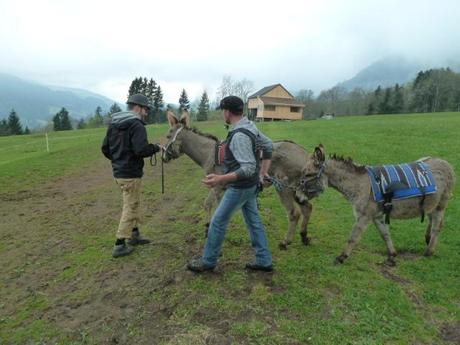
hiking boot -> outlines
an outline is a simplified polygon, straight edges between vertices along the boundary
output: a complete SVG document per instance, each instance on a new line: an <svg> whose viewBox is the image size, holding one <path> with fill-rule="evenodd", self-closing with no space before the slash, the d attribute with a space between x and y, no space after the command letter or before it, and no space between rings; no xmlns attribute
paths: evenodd
<svg viewBox="0 0 460 345"><path fill-rule="evenodd" d="M203 263L201 259L191 260L187 265L187 268L191 271L198 273L201 273L207 271L211 271L213 270L215 266L208 266Z"/></svg>
<svg viewBox="0 0 460 345"><path fill-rule="evenodd" d="M254 262L253 262L245 264L247 265L244 267L249 270L256 271L272 272L273 270L273 265L265 266L260 265Z"/></svg>
<svg viewBox="0 0 460 345"><path fill-rule="evenodd" d="M142 245L147 244L151 242L149 239L145 238L142 237L139 230L137 229L132 231L132 235L130 239L128 240L128 244L133 246L138 245Z"/></svg>
<svg viewBox="0 0 460 345"><path fill-rule="evenodd" d="M116 245L115 245L113 249L112 256L115 258L125 256L130 254L134 249L133 247L129 246L125 243L122 244Z"/></svg>

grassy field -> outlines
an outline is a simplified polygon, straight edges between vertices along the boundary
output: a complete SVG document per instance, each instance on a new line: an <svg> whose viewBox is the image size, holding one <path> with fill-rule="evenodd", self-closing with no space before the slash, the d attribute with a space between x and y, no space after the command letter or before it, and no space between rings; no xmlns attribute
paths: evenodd
<svg viewBox="0 0 460 345"><path fill-rule="evenodd" d="M262 216L267 228L276 268L274 274L248 273L242 267L253 255L241 216L236 217L229 228L220 264L215 273L196 275L186 271L185 264L190 258L200 254L205 241L203 235L206 218L201 206L207 191L200 183L203 173L189 158L183 157L166 165L166 194L161 196L159 168L146 165L142 199L145 216L143 231L154 243L138 249L130 257L114 260L111 253L121 205L120 195L113 181L109 162L99 153L105 129L50 133L50 153L46 152L44 136L0 137L0 263L0 344L345 344L460 344L460 204L457 187L446 213L446 220L435 255L430 258L423 257L425 225L419 219L391 222L393 241L399 254L396 268L384 266L386 247L375 229L371 226L344 265L334 267L333 260L345 246L353 221L351 206L336 192L329 190L313 202L314 209L310 225L311 246L302 246L299 235L288 251L280 251L277 246L287 230L287 218L272 188L265 190L260 199ZM328 151L350 156L359 163L370 164L407 162L429 155L445 158L460 172L460 112L443 114L352 117L325 120L260 124L260 128L273 139L291 139L311 150L320 142ZM225 131L221 122L195 123L201 130L224 137ZM148 126L149 136L154 143L168 131L166 126Z"/></svg>

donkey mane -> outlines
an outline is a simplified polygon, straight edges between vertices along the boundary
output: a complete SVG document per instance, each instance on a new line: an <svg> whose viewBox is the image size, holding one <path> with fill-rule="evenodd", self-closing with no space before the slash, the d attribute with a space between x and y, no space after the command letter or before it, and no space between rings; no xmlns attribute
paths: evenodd
<svg viewBox="0 0 460 345"><path fill-rule="evenodd" d="M287 142L295 144L299 146L301 145L299 145L293 141L286 139L279 139L281 140L276 140L273 142Z"/></svg>
<svg viewBox="0 0 460 345"><path fill-rule="evenodd" d="M297 143L291 140L285 139L279 139L281 140L276 140L272 142L275 143L281 143L285 142L293 144L297 146L302 149L302 150L307 151L304 147Z"/></svg>
<svg viewBox="0 0 460 345"><path fill-rule="evenodd" d="M335 161L343 163L346 167L353 169L354 171L359 173L363 173L367 172L366 167L362 165L358 164L353 161L351 157L345 157L338 155L334 153L330 155L330 159L334 160Z"/></svg>
<svg viewBox="0 0 460 345"><path fill-rule="evenodd" d="M213 135L208 133L204 133L202 132L198 129L194 127L187 127L187 131L188 130L199 135L213 140L217 142L221 141L217 138L217 137Z"/></svg>

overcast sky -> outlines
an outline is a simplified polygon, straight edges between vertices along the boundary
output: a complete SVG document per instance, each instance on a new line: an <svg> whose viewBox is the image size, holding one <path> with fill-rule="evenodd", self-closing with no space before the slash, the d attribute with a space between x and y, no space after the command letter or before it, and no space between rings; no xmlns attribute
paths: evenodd
<svg viewBox="0 0 460 345"><path fill-rule="evenodd" d="M212 99L223 76L229 75L236 79L246 78L253 81L256 88L280 82L292 91L308 88L318 91L350 78L362 68L384 57L397 55L424 63L442 64L449 59L460 58L460 0L318 1L252 1L246 0L144 1L52 0L42 1L0 0L0 71L47 84L84 88L124 103L130 82L136 76L153 77L165 91L165 101L177 102L181 89L185 87L191 99L199 96L204 89L209 90Z"/></svg>

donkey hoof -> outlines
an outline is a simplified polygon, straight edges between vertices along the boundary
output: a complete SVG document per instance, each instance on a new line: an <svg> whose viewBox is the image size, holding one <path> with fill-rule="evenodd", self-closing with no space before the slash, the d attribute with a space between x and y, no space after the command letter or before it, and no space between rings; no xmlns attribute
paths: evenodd
<svg viewBox="0 0 460 345"><path fill-rule="evenodd" d="M396 266L396 259L395 261L394 257L389 257L386 261L385 263L387 266L394 267Z"/></svg>
<svg viewBox="0 0 460 345"><path fill-rule="evenodd" d="M301 235L301 239L303 244L307 246L308 245L310 244L311 240L310 238L305 235Z"/></svg>
<svg viewBox="0 0 460 345"><path fill-rule="evenodd" d="M335 266L336 265L343 264L343 263L346 258L344 255L339 255L341 256L337 256L334 261Z"/></svg>
<svg viewBox="0 0 460 345"><path fill-rule="evenodd" d="M424 252L424 256L427 257L429 257L433 255L433 252L429 250L427 250Z"/></svg>
<svg viewBox="0 0 460 345"><path fill-rule="evenodd" d="M284 242L280 242L279 245L279 249L282 250L286 250L288 249L288 245L287 243L283 241Z"/></svg>

